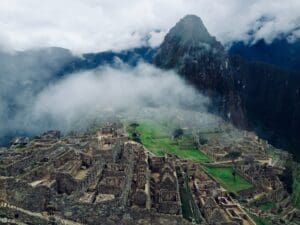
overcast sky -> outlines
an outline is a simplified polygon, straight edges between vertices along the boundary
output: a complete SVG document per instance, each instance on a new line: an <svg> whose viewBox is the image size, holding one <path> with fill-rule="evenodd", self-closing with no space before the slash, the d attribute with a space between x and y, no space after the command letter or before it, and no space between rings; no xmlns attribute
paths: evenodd
<svg viewBox="0 0 300 225"><path fill-rule="evenodd" d="M150 38L149 42L153 47L159 44L167 31L182 17L187 14L195 14L201 17L211 34L215 36L225 44L229 43L234 40L247 40L251 38L247 34L250 29L254 31L254 40L264 38L269 42L281 33L290 33L292 38L300 36L300 0L294 0L174 0L121 0L117 1L109 0L50 0L46 1L36 0L0 0L0 50L22 50L37 47L56 46L68 48L77 53L102 51L111 49L117 50L135 47L145 44L146 36ZM263 18L262 22L258 22L258 18Z"/></svg>

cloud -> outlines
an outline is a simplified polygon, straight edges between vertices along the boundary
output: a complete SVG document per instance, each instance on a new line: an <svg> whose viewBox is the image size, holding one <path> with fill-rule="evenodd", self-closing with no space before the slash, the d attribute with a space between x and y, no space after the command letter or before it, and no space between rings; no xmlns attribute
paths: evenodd
<svg viewBox="0 0 300 225"><path fill-rule="evenodd" d="M146 109L151 110L151 117L158 111L160 115L162 109L166 109L166 114L171 115L177 111L183 109L195 110L198 112L207 112L207 107L210 103L209 99L201 95L193 88L185 83L178 75L171 71L163 71L147 64L141 63L136 67L132 68L122 64L115 68L107 65L96 70L83 72L70 75L69 77L47 88L37 96L36 101L32 109L33 118L41 121L50 119L52 124L62 130L70 130L79 125L79 127L85 127L89 125L88 121L92 121L101 115L117 112L124 114L128 117L134 118L140 113Z"/></svg>
<svg viewBox="0 0 300 225"><path fill-rule="evenodd" d="M15 93L15 88L8 89L0 91L0 98L2 98L4 107L0 109L0 132L2 136L6 134L13 133L31 135L36 135L50 129L58 129L64 132L85 130L94 122L104 117L120 115L133 120L140 116L160 118L175 118L180 117L185 118L186 122L190 119L192 125L199 124L216 123L217 117L207 112L207 108L210 104L210 100L200 94L192 87L188 85L174 71L163 71L148 64L140 63L135 67L131 67L117 60L117 63L112 66L103 66L93 70L71 74L64 78L55 82L50 82L45 78L41 88L34 86L18 86L17 96ZM12 115L7 110L12 102L16 109ZM23 76L15 78L16 82L25 80ZM33 73L36 79L40 73Z"/></svg>
<svg viewBox="0 0 300 225"><path fill-rule="evenodd" d="M49 1L29 0L0 0L0 49L10 49L21 50L35 47L56 46L68 48L75 52L94 52L108 50L117 50L135 47L145 44L145 36L149 36L149 43L156 46L161 42L164 35L180 18L187 14L195 14L201 17L210 32L225 44L235 40L253 40L248 33L261 17L267 16L273 19L263 24L259 29L254 31L254 39L264 38L270 42L278 35L284 33L289 33L299 26L300 1L296 0L251 0L247 1L233 0L224 1L220 0L211 1L207 0L131 0L124 1L99 0L53 0ZM293 38L298 37L298 33L292 33Z"/></svg>
<svg viewBox="0 0 300 225"><path fill-rule="evenodd" d="M28 121L24 119L27 113L27 110L32 106L35 100L35 96L43 90L48 85L54 82L58 79L55 75L61 70L62 66L71 61L73 57L69 51L57 48L49 48L49 49L26 51L28 52L6 53L0 53L0 123L0 144L2 138L7 134L13 134L18 131L22 132L24 130L19 130L27 126Z"/></svg>

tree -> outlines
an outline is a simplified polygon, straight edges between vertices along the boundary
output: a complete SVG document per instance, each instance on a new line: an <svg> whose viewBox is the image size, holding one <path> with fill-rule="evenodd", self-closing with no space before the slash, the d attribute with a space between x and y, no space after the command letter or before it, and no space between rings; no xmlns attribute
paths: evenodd
<svg viewBox="0 0 300 225"><path fill-rule="evenodd" d="M229 158L231 159L233 164L234 164L235 160L239 158L241 156L241 152L237 150L233 151L232 151L228 153L228 154L224 157Z"/></svg>
<svg viewBox="0 0 300 225"><path fill-rule="evenodd" d="M236 179L236 165L235 160L239 158L241 156L241 152L237 150L233 151L232 151L228 153L225 157L228 158L230 158L232 161L233 166L233 170L232 174L234 178L234 182Z"/></svg>
<svg viewBox="0 0 300 225"><path fill-rule="evenodd" d="M140 136L137 132L133 132L132 134L132 138L134 142L135 141L139 143L142 143L140 137Z"/></svg>
<svg viewBox="0 0 300 225"><path fill-rule="evenodd" d="M200 145L203 145L208 143L208 141L204 136L200 135L199 134L198 140Z"/></svg>
<svg viewBox="0 0 300 225"><path fill-rule="evenodd" d="M175 139L178 138L184 134L184 133L183 129L179 128L177 129L175 129L173 133L173 136Z"/></svg>
<svg viewBox="0 0 300 225"><path fill-rule="evenodd" d="M235 166L232 173L232 174L234 178L234 181L236 181L236 171Z"/></svg>
<svg viewBox="0 0 300 225"><path fill-rule="evenodd" d="M130 126L131 127L134 129L135 129L140 125L138 123L134 122L135 123L131 123Z"/></svg>

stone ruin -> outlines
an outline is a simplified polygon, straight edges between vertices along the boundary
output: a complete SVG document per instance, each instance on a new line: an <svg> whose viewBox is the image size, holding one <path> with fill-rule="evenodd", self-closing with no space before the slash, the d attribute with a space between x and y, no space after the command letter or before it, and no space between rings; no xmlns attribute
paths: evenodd
<svg viewBox="0 0 300 225"><path fill-rule="evenodd" d="M250 218L236 201L232 199L226 191L214 180L209 177L204 171L200 169L198 165L194 164L188 164L185 168L186 176L188 176L188 185L192 193L192 196L196 204L197 208L201 213L205 219L209 224L228 225L255 225L255 222Z"/></svg>
<svg viewBox="0 0 300 225"><path fill-rule="evenodd" d="M236 168L239 173L243 175L246 179L250 180L254 187L249 189L245 190L239 192L240 197L244 200L250 200L263 193L270 193L279 189L283 189L283 185L280 180L279 176L282 172L282 168L275 167L270 165L266 163L262 164L254 161L246 162L240 162L236 164Z"/></svg>
<svg viewBox="0 0 300 225"><path fill-rule="evenodd" d="M199 143L201 149L208 155L216 161L226 161L230 160L226 156L229 152L238 150L241 154L241 158L253 158L257 160L268 160L268 151L271 147L268 142L260 138L252 132L242 131L242 136L232 140L223 140L227 138L220 136L215 136L211 137L203 144ZM197 135L196 140L200 138Z"/></svg>
<svg viewBox="0 0 300 225"><path fill-rule="evenodd" d="M236 201L212 178L201 169L199 164L170 155L159 157L153 155L140 144L129 140L122 127L110 123L93 134L87 134L62 137L59 131L50 131L30 141L19 141L20 145L16 145L9 150L1 149L0 154L0 224L79 224L159 224L192 224L193 221L199 224L224 225L250 225L255 224ZM260 168L256 165L238 165L238 170L250 179L252 179L255 186L265 190L271 187L277 191L281 186L276 179L277 175L272 168ZM193 213L193 218L186 215L185 208L190 209ZM256 180L257 174L263 170L265 175ZM248 196L247 192L240 195Z"/></svg>
<svg viewBox="0 0 300 225"><path fill-rule="evenodd" d="M163 157L158 159L148 154L142 145L128 140L123 129L112 124L108 124L94 134L78 135L64 137L57 131L50 131L30 141L18 141L22 145L6 150L1 148L0 155L0 223L19 224L129 224L165 224L167 220L172 224L190 224L182 216L180 199L178 189L178 184L173 162ZM161 161L162 164L154 165L155 160Z"/></svg>

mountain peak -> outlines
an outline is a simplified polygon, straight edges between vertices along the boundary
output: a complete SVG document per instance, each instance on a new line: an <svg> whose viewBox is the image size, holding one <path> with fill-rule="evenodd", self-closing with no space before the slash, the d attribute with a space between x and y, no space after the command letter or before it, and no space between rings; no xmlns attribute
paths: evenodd
<svg viewBox="0 0 300 225"><path fill-rule="evenodd" d="M176 26L175 24L175 28L177 25L177 27L181 26L187 30L191 30L190 31L194 29L195 30L199 30L199 29L207 33L208 33L200 17L199 17L195 15L186 15L185 17L181 18L179 22L177 22Z"/></svg>
<svg viewBox="0 0 300 225"><path fill-rule="evenodd" d="M185 43L189 42L198 43L214 44L216 43L216 39L210 35L203 23L200 17L199 17L195 15L187 15L184 17L171 29L166 38L168 38L172 37L180 40L181 43Z"/></svg>
<svg viewBox="0 0 300 225"><path fill-rule="evenodd" d="M211 36L204 25L202 21L199 16L193 15L188 15L179 20L174 27L170 29L163 42L159 48L157 53L154 59L154 63L158 66L165 68L179 67L183 62L188 60L193 61L201 60L200 57L211 54L215 55L214 60L221 59L218 61L225 61L223 57L225 52L223 47L220 42L217 41L215 37Z"/></svg>

